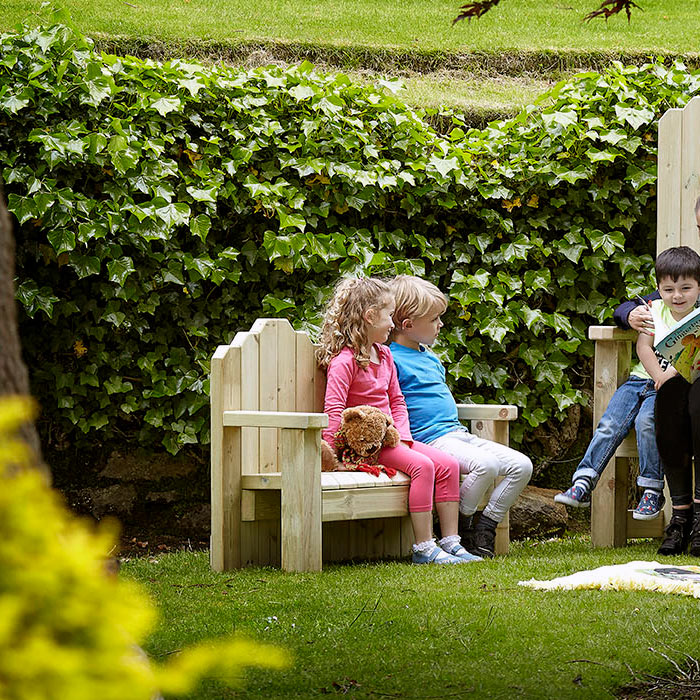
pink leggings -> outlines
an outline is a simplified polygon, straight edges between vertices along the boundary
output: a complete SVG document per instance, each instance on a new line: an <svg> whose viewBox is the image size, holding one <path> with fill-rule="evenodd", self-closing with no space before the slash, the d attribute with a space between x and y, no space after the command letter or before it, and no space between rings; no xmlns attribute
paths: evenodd
<svg viewBox="0 0 700 700"><path fill-rule="evenodd" d="M410 477L409 496L409 512L422 512L431 511L433 506L433 491L435 491L435 502L459 501L459 478L460 470L458 462L455 458L428 445L414 441L410 447L402 443L395 447L382 449L379 455L379 461L382 465L402 471Z"/></svg>

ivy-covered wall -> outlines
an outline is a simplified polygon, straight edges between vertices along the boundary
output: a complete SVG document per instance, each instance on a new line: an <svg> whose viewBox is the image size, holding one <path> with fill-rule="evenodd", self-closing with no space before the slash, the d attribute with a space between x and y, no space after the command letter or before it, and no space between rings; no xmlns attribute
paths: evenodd
<svg viewBox="0 0 700 700"><path fill-rule="evenodd" d="M592 346L585 338L588 325L607 321L620 299L651 287L655 228L656 121L667 108L681 106L700 89L700 76L681 65L613 66L603 73L585 73L557 86L516 118L478 130L468 129L455 113L450 134L441 136L394 95L395 83L361 87L343 75L318 75L309 64L247 70L174 61L166 64L94 53L90 42L63 24L0 36L0 167L17 225L21 333L35 393L42 405L41 431L50 447L114 441L177 452L185 445L208 444L208 367L214 348L263 315L288 316L299 327L314 328L326 290L342 274L419 273L438 283L452 299L439 346L459 399L515 403L523 410L512 437L527 448L536 428L558 425L574 407L587 404Z"/></svg>

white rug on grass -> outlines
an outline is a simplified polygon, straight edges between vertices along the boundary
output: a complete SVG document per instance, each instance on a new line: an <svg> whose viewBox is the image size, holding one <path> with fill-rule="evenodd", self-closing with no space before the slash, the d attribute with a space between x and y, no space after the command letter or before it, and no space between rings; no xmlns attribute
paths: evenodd
<svg viewBox="0 0 700 700"><path fill-rule="evenodd" d="M543 581L533 579L526 581L519 581L519 585L544 590L596 589L601 590L645 590L686 595L700 598L700 566L693 565L671 566L654 561L633 561L625 564L605 566L590 570L577 572L570 575Z"/></svg>

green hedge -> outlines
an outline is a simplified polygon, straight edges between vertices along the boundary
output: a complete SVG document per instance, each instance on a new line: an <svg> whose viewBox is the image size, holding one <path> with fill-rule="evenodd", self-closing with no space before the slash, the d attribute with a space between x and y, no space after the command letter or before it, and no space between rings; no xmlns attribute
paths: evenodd
<svg viewBox="0 0 700 700"><path fill-rule="evenodd" d="M90 42L63 23L2 36L0 40L0 160L10 208L18 220L18 297L22 308L21 331L35 389L54 440L123 438L176 451L186 443L208 443L208 362L215 347L262 315L286 316L307 329L314 326L327 288L341 274L409 272L430 277L453 297L440 347L460 398L516 403L524 409L513 438L587 401L585 372L591 352L585 327L608 319L618 300L649 287L655 231L656 119L669 107L682 106L700 87L700 76L681 65L614 66L602 74L586 73L559 85L517 117L479 131L467 129L455 113L451 133L443 138L394 96L395 83L361 87L342 75L320 75L307 65L246 70L173 61L165 64L94 53Z"/></svg>

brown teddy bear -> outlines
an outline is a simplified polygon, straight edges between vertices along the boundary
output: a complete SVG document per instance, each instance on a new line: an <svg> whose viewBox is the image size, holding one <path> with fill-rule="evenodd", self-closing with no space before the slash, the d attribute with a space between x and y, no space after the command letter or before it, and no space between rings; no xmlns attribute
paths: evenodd
<svg viewBox="0 0 700 700"><path fill-rule="evenodd" d="M380 471L384 471L390 476L395 475L395 470L378 464L378 455L383 447L396 447L400 441L399 433L393 424L393 419L374 406L362 405L344 409L342 414L340 427L335 436L335 448L339 463L336 469L344 471L365 471L378 476Z"/></svg>
<svg viewBox="0 0 700 700"><path fill-rule="evenodd" d="M340 468L340 464L334 450L325 440L321 440L321 471L333 471Z"/></svg>

